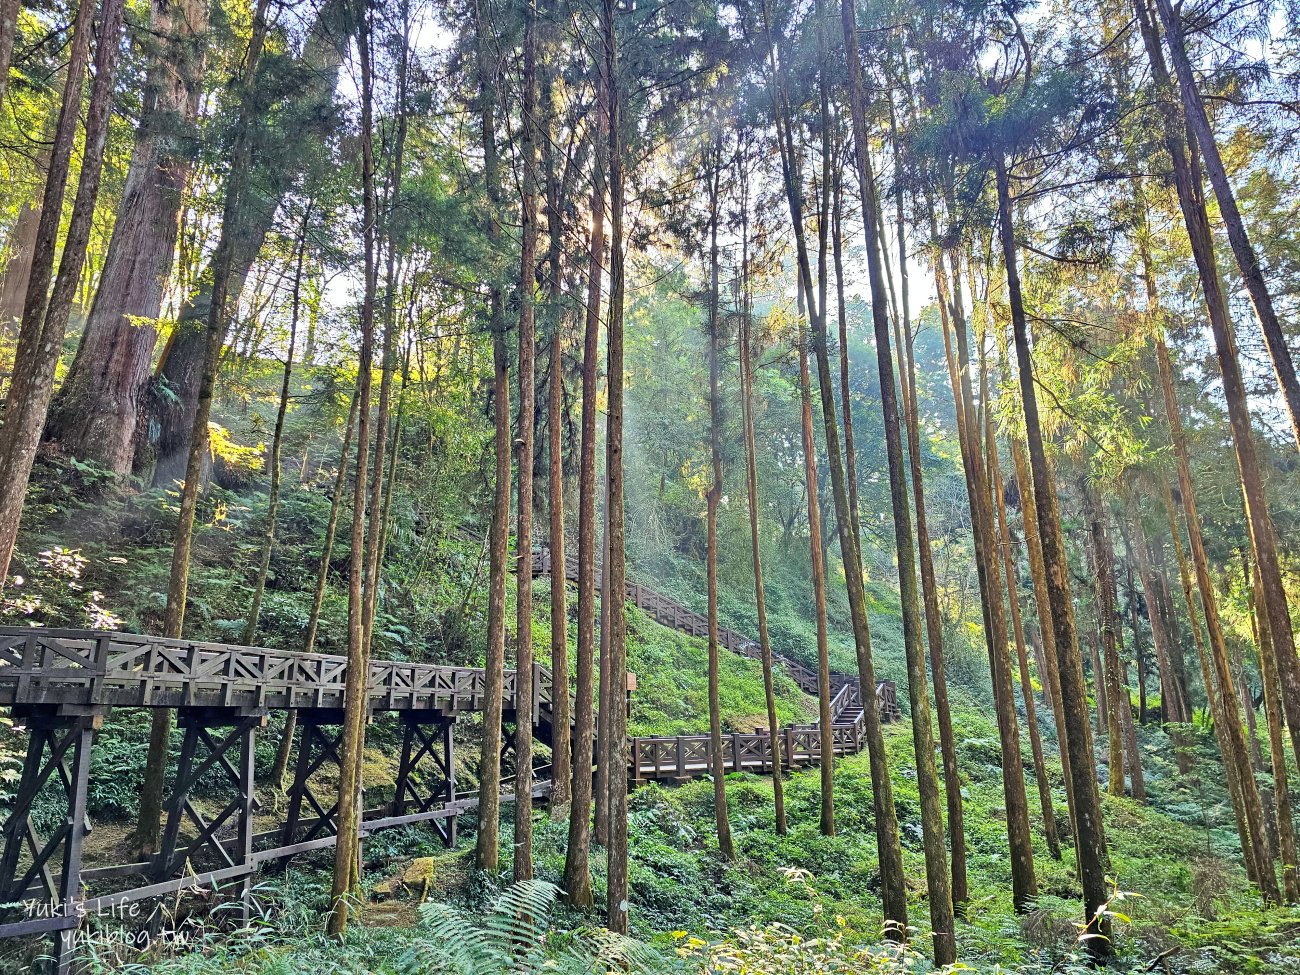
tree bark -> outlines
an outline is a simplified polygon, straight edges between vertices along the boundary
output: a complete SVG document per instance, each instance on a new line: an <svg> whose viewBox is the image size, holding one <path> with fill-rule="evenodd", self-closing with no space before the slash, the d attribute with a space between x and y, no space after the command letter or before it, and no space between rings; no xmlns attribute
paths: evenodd
<svg viewBox="0 0 1300 975"><path fill-rule="evenodd" d="M1101 670L1096 676L1099 688L1104 680L1105 694L1099 703L1105 712L1108 741L1108 793L1117 796L1123 796L1125 777L1124 732L1120 714L1121 707L1130 707L1127 701L1122 702L1119 678L1119 660L1116 642L1115 583L1113 563L1113 551L1100 505L1085 476L1081 476L1079 485L1089 522L1089 536L1091 541L1096 592Z"/></svg>
<svg viewBox="0 0 1300 975"><path fill-rule="evenodd" d="M1022 440L1016 437L1011 439L1011 451L1019 492L1026 547L1041 643L1042 670L1046 696L1053 711L1072 834L1077 836L1074 789L1066 718L1062 698L1059 660L1056 648L1052 609L1048 593L1045 568L1038 525L1037 505Z"/></svg>
<svg viewBox="0 0 1300 975"><path fill-rule="evenodd" d="M1020 612L1018 590L1005 502L1005 491L1000 470L997 445L988 396L988 388L986 380L984 386L987 465L994 501L994 512L999 530L997 544L1005 577L1020 678L1021 694L1025 709L1025 722L1029 730L1036 782L1043 822L1044 838L1053 859L1061 860L1061 850L1056 824L1050 783L1036 713L1022 618Z"/></svg>
<svg viewBox="0 0 1300 975"><path fill-rule="evenodd" d="M1110 894L1106 876L1108 859L1096 779L1085 689L1076 636L1073 601L1070 591L1068 559L1062 534L1056 490L1048 464L1039 416L1029 333L1020 286L1008 177L1003 159L995 160L999 203L999 227L1006 274L1028 448L1060 674L1076 806L1076 855L1084 894L1086 934L1095 935L1086 941L1090 954L1100 962L1110 956L1110 922L1104 911Z"/></svg>
<svg viewBox="0 0 1300 975"><path fill-rule="evenodd" d="M720 852L727 860L734 860L736 855L729 822L724 776L725 764L722 747L719 681L719 651L717 557L717 530L718 510L723 490L721 444L721 413L720 368L721 342L718 226L720 218L720 199L722 138L720 130L711 149L710 170L708 174L709 202L709 253L710 285L708 301L710 451L712 478L706 497L706 544L708 683L710 742L710 766L713 783L716 825Z"/></svg>
<svg viewBox="0 0 1300 975"><path fill-rule="evenodd" d="M327 521L316 585L302 652L306 654L314 653L324 599L328 584L330 564L347 479L348 459L357 414L358 398L354 390L340 448L338 465L332 489L330 513ZM282 790L290 756L297 715L296 710L290 710L287 715L273 766L271 781L277 790Z"/></svg>
<svg viewBox="0 0 1300 975"><path fill-rule="evenodd" d="M18 341L0 431L0 469L6 472L0 483L0 594L4 588L16 541L29 478L47 416L73 298L84 265L100 183L116 71L123 14L123 0L103 0L95 59L95 71L87 113L81 168L71 214L55 276L55 257L63 206L80 115L82 81L86 73L92 29L93 0L81 0L74 21L64 90L44 193Z"/></svg>
<svg viewBox="0 0 1300 975"><path fill-rule="evenodd" d="M294 281L292 287L290 325L279 401L273 433L270 461L270 481L264 539L255 577L253 597L243 636L243 643L250 646L255 644L263 598L274 545L281 484L281 449L290 393L301 300L301 289L307 232L312 208L310 200L304 210L297 251Z"/></svg>
<svg viewBox="0 0 1300 975"><path fill-rule="evenodd" d="M1194 145L1204 163L1239 271L1255 312L1275 373L1297 445L1300 448L1300 381L1264 275L1262 264L1253 247L1224 164L1187 52L1182 19L1169 0L1154 0L1181 97L1182 113Z"/></svg>
<svg viewBox="0 0 1300 975"><path fill-rule="evenodd" d="M516 571L516 605L515 796L513 873L516 882L532 879L532 762L534 657L532 635L532 511L534 499L535 365L536 340L535 333L536 257L538 230L537 193L537 113L536 80L537 0L529 0L525 9L521 157L521 214L520 301L518 347L519 410L517 448L518 493L516 523L517 566Z"/></svg>
<svg viewBox="0 0 1300 975"><path fill-rule="evenodd" d="M1282 726L1282 717L1276 658L1267 619L1263 614L1258 614L1258 631L1261 673L1263 684L1273 786L1274 809L1278 838L1278 852L1282 867L1282 894L1286 903L1293 904L1300 900L1300 874L1297 867L1297 849L1295 827L1289 793L1288 773ZM1258 568L1253 573L1252 582L1258 586Z"/></svg>
<svg viewBox="0 0 1300 975"><path fill-rule="evenodd" d="M556 172L553 79L548 68L543 81L542 102L546 120L544 144L548 246L547 311L550 327L550 379L547 414L548 452L548 541L552 563L550 600L552 697L552 789L550 801L552 819L567 817L572 785L571 714L569 688L568 621L563 453L564 400L563 337L565 316L562 283L563 213L562 188Z"/></svg>
<svg viewBox="0 0 1300 975"><path fill-rule="evenodd" d="M17 28L17 20L21 7L21 0L0 0L0 104L4 102L12 60Z"/></svg>
<svg viewBox="0 0 1300 975"><path fill-rule="evenodd" d="M506 586L511 492L511 436L509 370L502 284L494 278L489 280L489 328L493 338L495 437L494 504L490 535L488 627L484 682L483 734L480 753L478 827L475 858L478 869L494 874L498 868L503 694L505 651ZM476 61L480 87L479 113L484 157L483 170L487 197L486 236L494 251L501 246L500 212L501 194L496 126L500 65L488 15L475 3Z"/></svg>
<svg viewBox="0 0 1300 975"><path fill-rule="evenodd" d="M267 15L270 0L259 0L253 12L252 35L238 81L239 107L233 135L230 168L226 183L220 235L213 257L212 301L207 329L207 346L203 361L186 474L181 492L165 612L164 637L179 638L182 634L187 600L193 528L201 482L201 470L208 439L208 423L214 392L231 278L231 249L245 215L246 199L253 152L249 129L255 111L255 78L268 28ZM132 838L141 851L151 852L157 849L172 715L169 709L158 709L153 712L138 826Z"/></svg>
<svg viewBox="0 0 1300 975"><path fill-rule="evenodd" d="M372 546L377 540L367 537L366 525L368 500L372 377L376 323L375 308L378 286L378 249L376 177L372 132L374 98L370 8L368 0L355 0L354 21L361 85L361 152L363 261L364 279L360 318L361 344L358 367L358 450L353 491L348 600L348 663L339 764L337 831L327 932L338 938L346 932L349 912L349 897L359 882L357 863L360 853L360 828L364 807L361 794L360 772L368 708L367 582L368 541ZM380 454L376 454L376 479ZM372 589L375 581L371 576L368 583Z"/></svg>
<svg viewBox="0 0 1300 975"><path fill-rule="evenodd" d="M1282 697L1294 751L1300 759L1300 665L1280 565L1278 546L1259 465L1233 325L1218 271L1198 161L1198 137L1179 114L1172 85L1146 0L1136 0L1137 17L1152 69L1164 117L1164 142L1172 161L1179 202L1205 299L1243 491L1248 524L1262 585L1261 594L1277 656Z"/></svg>
<svg viewBox="0 0 1300 975"><path fill-rule="evenodd" d="M752 302L750 275L749 199L748 143L742 145L738 181L741 198L741 235L742 241L740 339L739 357L741 389L742 435L745 453L746 489L755 595L755 601L772 767L775 826L777 835L787 835L788 827L784 801L783 758L774 687L772 650L767 620L766 599L759 528L760 519L757 477L756 440L753 413L755 351L752 333ZM824 626L824 614L819 614L817 622L819 629ZM830 794L823 783L823 804ZM819 639L819 663L821 646Z"/></svg>
<svg viewBox="0 0 1300 975"><path fill-rule="evenodd" d="M349 0L330 0L317 11L298 61L305 82L286 98L285 118L294 124L280 136L280 145L307 147L259 174L250 193L257 193L232 248L229 292L237 300L285 195L292 189L310 158L314 158L309 149L323 140L331 105L343 56L340 37L347 34L340 21ZM140 398L142 414L137 420L135 471L151 474L155 486L170 485L185 469L206 344L205 324L211 315L213 266L196 277L199 283L181 307L171 336L159 359L152 383L166 389L166 396L156 391Z"/></svg>
<svg viewBox="0 0 1300 975"><path fill-rule="evenodd" d="M828 419L826 449L855 644L869 758L884 914L887 922L886 936L900 940L906 937L907 915L905 880L892 786L878 708L874 706L876 685L862 571L852 527L857 516L849 507L833 400L829 416L823 409L823 419ZM810 266L803 238L802 203L797 178L789 109L780 65L776 63L769 25L768 31L781 140L783 144L783 173L796 243L800 275L806 295L813 295ZM860 86L854 126L860 108L865 133L865 108ZM845 30L856 45L855 28ZM822 392L824 407L829 387ZM850 6L844 16L853 16Z"/></svg>
<svg viewBox="0 0 1300 975"><path fill-rule="evenodd" d="M623 104L618 72L618 9L616 0L602 0L601 12L605 67L609 88L608 158L610 202L610 292L608 313L607 366L608 385L606 469L609 483L608 558L604 566L609 588L609 708L602 721L608 718L609 738L608 771L607 927L618 934L628 933L627 715L624 701L627 664L625 598L626 591L623 444L624 380L624 344L623 325L625 290L623 209L624 195Z"/></svg>
<svg viewBox="0 0 1300 975"><path fill-rule="evenodd" d="M885 302L885 286L876 229L880 206L870 167L865 100L852 0L842 2L843 31L849 66L848 77L857 176L861 194L879 382L888 464L916 763L935 963L941 966L956 962L954 921L933 737L917 586L914 545L893 363L890 352L890 333ZM825 366L825 307L814 320L819 380L823 390L823 407L832 417L828 427L828 442L832 439L833 408L826 410L830 381L829 368ZM1013 875L1022 881L1024 862L1013 839ZM1033 888L1031 853L1028 863L1029 891ZM1008 819L1013 819L1013 810L1008 806ZM1019 785L1023 799L1023 776ZM1018 888L1017 905L1022 905Z"/></svg>
<svg viewBox="0 0 1300 975"><path fill-rule="evenodd" d="M573 783L563 884L567 901L574 907L587 908L594 904L589 865L593 783L592 759L595 733L594 709L596 634L596 457L601 285L604 255L606 126L608 122L607 86L601 78L597 82L596 132L593 138L593 164L588 243L587 290L584 325L582 372L581 436L579 471L577 650L576 666Z"/></svg>
<svg viewBox="0 0 1300 975"><path fill-rule="evenodd" d="M75 456L97 462L118 475L131 473L137 420L158 334L156 324L175 256L181 205L192 167L188 147L198 109L205 63L207 4L202 0L154 0L149 33L157 46L145 85L144 107L113 232L93 304L76 355L52 407L45 435Z"/></svg>

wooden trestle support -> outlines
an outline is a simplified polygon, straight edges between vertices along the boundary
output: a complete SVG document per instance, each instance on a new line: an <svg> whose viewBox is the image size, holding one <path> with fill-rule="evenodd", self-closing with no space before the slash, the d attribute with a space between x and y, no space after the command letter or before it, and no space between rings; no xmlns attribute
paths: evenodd
<svg viewBox="0 0 1300 975"><path fill-rule="evenodd" d="M71 971L79 931L87 917L138 918L141 902L198 890L233 901L233 917L245 921L254 913L253 878L260 867L335 845L337 798L312 786L322 768L338 765L347 672L347 658L99 631L0 627L0 708L10 708L16 730L27 731L27 752L17 790L0 830L0 939L55 937L43 964L58 975ZM457 791L453 731L458 715L483 709L486 680L482 669L384 661L371 662L366 706L371 717L391 711L401 724L401 748L393 799L363 813L362 836L387 827L431 822L447 846L456 843L458 816L476 810L479 797ZM83 847L92 827L87 806L92 743L113 707L176 709L182 744L164 806L160 849L136 863L86 866ZM256 832L255 738L275 711L296 710L300 732L284 822ZM710 740L704 735L630 740L629 785L653 779L684 780L708 772ZM833 675L834 752L855 753L863 746L863 711L857 679ZM724 738L726 770L772 773L771 737L762 730ZM702 617L643 587L631 585L627 597L661 622L688 632L699 630ZM783 728L783 766L792 768L821 761L818 726L805 724ZM534 734L550 745L553 692L551 673L539 665L533 675ZM885 680L876 687L876 705L885 721L899 714L893 684ZM778 659L803 690L816 694L816 674L795 660ZM506 722L515 720L515 674L507 671L503 683ZM723 630L725 646L755 656L756 644ZM63 816L46 836L39 829L53 806ZM544 799L551 786L539 773L533 795ZM502 763L513 760L506 737Z"/></svg>

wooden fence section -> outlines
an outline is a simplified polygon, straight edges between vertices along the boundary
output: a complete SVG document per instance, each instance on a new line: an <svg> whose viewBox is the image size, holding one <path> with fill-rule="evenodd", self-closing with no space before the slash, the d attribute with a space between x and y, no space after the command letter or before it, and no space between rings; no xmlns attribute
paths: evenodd
<svg viewBox="0 0 1300 975"><path fill-rule="evenodd" d="M0 627L0 706L157 707L207 707L268 709L343 708L348 658L104 631L45 628ZM484 697L483 669L391 661L371 661L369 679L369 706L373 711L481 711ZM549 709L553 692L550 671L538 666L533 679L534 715ZM507 701L515 699L515 672L505 671L503 692Z"/></svg>

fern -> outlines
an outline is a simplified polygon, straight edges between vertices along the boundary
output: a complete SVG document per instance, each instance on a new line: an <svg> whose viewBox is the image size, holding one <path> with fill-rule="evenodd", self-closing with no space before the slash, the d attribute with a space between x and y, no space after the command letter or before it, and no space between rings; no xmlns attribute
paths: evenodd
<svg viewBox="0 0 1300 975"><path fill-rule="evenodd" d="M593 975L610 971L659 975L678 968L648 946L604 929L577 931L572 942L554 953L549 950L550 919L560 890L548 881L530 880L509 886L498 895L486 917L476 921L446 904L426 903L419 908L428 939L406 953L401 968L408 975L530 975L544 971L550 975Z"/></svg>

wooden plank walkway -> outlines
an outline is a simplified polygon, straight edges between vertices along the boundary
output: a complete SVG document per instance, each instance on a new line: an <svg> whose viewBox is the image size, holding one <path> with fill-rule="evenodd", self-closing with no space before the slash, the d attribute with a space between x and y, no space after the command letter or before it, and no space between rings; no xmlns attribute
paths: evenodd
<svg viewBox="0 0 1300 975"><path fill-rule="evenodd" d="M80 918L135 902L202 888L231 890L239 900L241 917L250 917L253 877L262 864L334 846L338 811L331 780L316 780L323 767L339 764L348 658L97 630L0 627L0 703L27 732L27 754L20 783L0 832L0 939L54 934L54 971L69 972ZM477 809L478 796L457 790L452 729L458 715L484 707L485 677L483 669L392 661L371 662L366 701L370 712L395 712L404 731L394 797L363 814L362 835L401 824L430 823L449 845L456 841L456 818ZM92 745L112 707L176 708L183 743L166 803L160 852L138 863L83 866L83 847L92 825L86 808ZM254 742L273 710L295 710L299 719L295 766L284 825L255 833ZM681 781L710 774L712 745L709 735L631 738L628 743L628 782ZM836 755L855 754L864 746L865 715L856 675L831 674L832 749ZM723 770L773 774L772 737L767 729L723 736ZM648 587L631 583L626 597L659 623L695 636L708 635L705 618ZM822 761L821 729L814 722L780 728L782 766L786 771ZM531 703L537 738L551 743L554 686L550 670L535 665ZM225 808L215 814L194 800L203 775L223 779ZM37 801L62 800L68 814L48 836L38 830ZM773 657L809 695L818 693L817 673L790 657ZM899 716L893 683L879 683L873 703L886 721ZM718 634L723 647L746 656L761 656L757 643L725 628ZM516 674L504 673L505 720L518 712ZM535 768L537 799L549 795L548 768ZM550 573L549 552L540 551L535 573ZM564 574L576 579L578 566L570 561Z"/></svg>
<svg viewBox="0 0 1300 975"><path fill-rule="evenodd" d="M711 770L712 738L708 735L630 738L629 777L634 783L655 780L682 781L709 775ZM865 719L857 675L831 673L833 748L836 755L855 754L865 746ZM627 599L660 624L695 637L708 637L708 618L639 583L627 583ZM727 733L722 740L722 765L726 772L747 771L765 774L773 773L772 744L769 729L761 728L751 733ZM819 723L789 725L780 729L782 766L786 770L818 764L821 758L821 737ZM773 653L773 663L783 668L805 693L818 697L819 684L817 672L789 656ZM733 630L718 628L720 646L756 660L762 656L759 643ZM876 688L876 703L883 721L895 721L901 716L893 681L880 681ZM533 572L535 576L550 576L554 568L549 548L534 549ZM577 560L569 556L565 561L565 578L576 582L578 575ZM596 566L596 589L601 587L601 566Z"/></svg>

